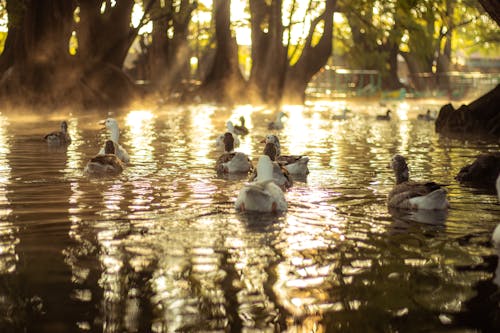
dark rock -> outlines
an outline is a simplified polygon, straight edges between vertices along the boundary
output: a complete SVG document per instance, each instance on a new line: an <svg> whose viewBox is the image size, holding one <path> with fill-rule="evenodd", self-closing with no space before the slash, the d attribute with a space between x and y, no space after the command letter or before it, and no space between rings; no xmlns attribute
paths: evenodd
<svg viewBox="0 0 500 333"><path fill-rule="evenodd" d="M435 128L436 132L444 134L466 134L481 135L500 138L500 83L492 90L479 98L468 105L462 105L456 111L451 104L444 105L441 109L435 123Z"/></svg>
<svg viewBox="0 0 500 333"><path fill-rule="evenodd" d="M455 179L462 183L473 187L489 189L494 189L496 180L500 172L500 152L496 153L487 153L479 155L473 163L463 167L456 176Z"/></svg>

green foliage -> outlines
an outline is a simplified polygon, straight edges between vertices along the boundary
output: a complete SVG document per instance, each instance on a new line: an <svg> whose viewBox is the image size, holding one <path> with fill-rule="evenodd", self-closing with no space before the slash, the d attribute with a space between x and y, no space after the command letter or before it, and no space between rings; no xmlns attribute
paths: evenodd
<svg viewBox="0 0 500 333"><path fill-rule="evenodd" d="M4 49L5 43L7 37L7 33L2 31L0 31L0 53L1 55Z"/></svg>

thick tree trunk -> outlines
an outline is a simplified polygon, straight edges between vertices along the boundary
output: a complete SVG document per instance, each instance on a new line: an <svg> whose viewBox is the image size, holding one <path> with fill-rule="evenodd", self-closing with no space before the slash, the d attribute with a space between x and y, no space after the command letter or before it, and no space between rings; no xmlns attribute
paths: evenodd
<svg viewBox="0 0 500 333"><path fill-rule="evenodd" d="M215 12L216 44L217 42L215 57L213 65L211 69L200 88L199 93L204 94L206 99L211 99L217 102L221 102L232 103L236 101L241 101L244 89L244 80L239 68L237 46L235 38L231 37L230 22L230 0L214 0Z"/></svg>
<svg viewBox="0 0 500 333"><path fill-rule="evenodd" d="M11 40L7 43L1 63L3 69L8 67L0 82L1 102L41 107L56 108L67 104L85 106L115 106L124 104L136 95L134 85L121 69L122 64L130 43L130 39L134 31L130 29L130 16L133 0L117 2L112 15L106 18L100 16L100 1L82 1L81 19L78 25L80 34L78 56L69 55L69 41L75 26L73 15L77 2L69 0L49 0L43 1L25 0L19 11L19 2L9 0L9 15L15 15L12 21L16 25L8 27ZM127 25L127 34L122 33ZM109 39L105 38L105 34L109 34Z"/></svg>
<svg viewBox="0 0 500 333"><path fill-rule="evenodd" d="M122 68L125 58L132 43L137 35L137 30L131 27L131 15L135 0L123 0L117 1L115 6L106 8L101 14L102 0L87 0L85 1L80 1L80 21L77 27L78 49L77 54L78 58L90 68L99 63L107 63ZM108 1L106 6L111 6Z"/></svg>
<svg viewBox="0 0 500 333"><path fill-rule="evenodd" d="M272 1L268 4L265 0L257 0L255 1L250 1L251 25L252 51L251 50L252 62L252 66L248 83L247 93L254 102L270 101L273 97L278 86L278 76L280 72L286 64L286 52L282 42L283 34L283 28L281 16L281 1Z"/></svg>
<svg viewBox="0 0 500 333"><path fill-rule="evenodd" d="M74 78L75 71L70 65L71 59L68 51L69 39L71 35L74 5L73 1L54 0L41 2L33 0L26 0L23 9L19 10L18 4L9 3L7 8L14 10L10 14L16 15L11 37L5 49L5 61L2 67L6 69L0 83L0 94L4 96L3 100L14 100L19 103L37 104L53 103L63 97L68 86Z"/></svg>
<svg viewBox="0 0 500 333"><path fill-rule="evenodd" d="M193 10L196 9L197 3L189 0L182 0L177 8L171 0L165 7L161 7L161 1L157 0L155 14L160 15L160 19L153 21L152 43L148 50L151 78L152 84L166 93L181 87L183 82L190 77L190 51L188 45L188 28L192 15ZM172 36L167 35L167 31L172 31Z"/></svg>
<svg viewBox="0 0 500 333"><path fill-rule="evenodd" d="M292 66L287 71L283 94L283 100L289 103L303 103L305 99L305 92L307 85L311 79L326 63L332 52L333 28L333 13L335 8L336 0L327 0L324 12L312 22L304 48L298 61ZM313 46L313 35L318 24L323 21L323 33L317 44Z"/></svg>
<svg viewBox="0 0 500 333"><path fill-rule="evenodd" d="M500 4L498 0L479 0L480 3L483 7L488 13L493 20L500 26Z"/></svg>
<svg viewBox="0 0 500 333"><path fill-rule="evenodd" d="M423 76L427 73L432 73L432 63L427 63L423 64L420 60L414 53L402 52L400 54L402 55L408 67L410 78L414 88L419 91L422 91L427 89L430 90L434 89L435 85L435 81L434 77Z"/></svg>

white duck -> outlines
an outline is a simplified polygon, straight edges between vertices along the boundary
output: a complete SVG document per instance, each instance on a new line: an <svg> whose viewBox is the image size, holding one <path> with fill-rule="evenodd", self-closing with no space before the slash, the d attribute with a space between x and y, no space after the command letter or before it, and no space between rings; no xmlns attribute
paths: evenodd
<svg viewBox="0 0 500 333"><path fill-rule="evenodd" d="M282 165L287 169L290 174L295 175L305 175L309 174L308 164L309 160L308 156L300 155L281 155L281 148L279 140L277 136L273 134L265 136L267 137L261 142L268 143L273 143L276 147L276 161Z"/></svg>
<svg viewBox="0 0 500 333"><path fill-rule="evenodd" d="M84 169L84 173L94 176L98 176L115 175L119 174L123 171L124 167L123 163L115 154L115 144L112 140L107 140L105 144L104 150L104 154L99 154L92 158L87 164Z"/></svg>
<svg viewBox="0 0 500 333"><path fill-rule="evenodd" d="M287 203L283 192L273 181L273 166L270 158L266 155L261 155L258 160L257 168L259 177L253 182L245 184L241 189L235 204L235 208L240 211L272 212L285 211L287 210Z"/></svg>
<svg viewBox="0 0 500 333"><path fill-rule="evenodd" d="M282 111L280 111L277 115L275 121L270 122L268 125L268 129L273 130L278 130L283 129L284 126L283 125L282 118L287 115Z"/></svg>
<svg viewBox="0 0 500 333"><path fill-rule="evenodd" d="M245 173L251 171L253 168L252 162L250 160L247 155L241 152L234 152L234 138L230 132L226 132L224 135L225 152L220 156L216 162L215 170L219 173Z"/></svg>
<svg viewBox="0 0 500 333"><path fill-rule="evenodd" d="M235 134L235 129L233 124L231 120L226 123L226 127L227 131L223 134L219 135L216 139L215 146L216 144L216 149L219 150L224 151L225 149L224 138L224 134L228 132L232 134L234 141L234 146L235 148L240 146L240 141L236 133Z"/></svg>
<svg viewBox="0 0 500 333"><path fill-rule="evenodd" d="M50 145L66 145L71 143L71 138L68 132L68 125L66 121L62 121L60 125L60 131L55 131L48 134L44 136L44 140Z"/></svg>
<svg viewBox="0 0 500 333"><path fill-rule="evenodd" d="M409 170L405 158L400 155L395 155L392 160L390 166L394 171L396 178L396 184L392 191L388 194L388 206L390 207L408 209L414 209L442 210L449 208L449 203L447 199L447 191L439 185L433 182L420 183L409 180Z"/></svg>
<svg viewBox="0 0 500 333"><path fill-rule="evenodd" d="M130 158L128 154L124 148L118 143L119 141L119 136L120 132L117 121L113 118L109 118L105 120L105 124L106 128L110 131L110 139L115 145L115 153L124 163L128 163L130 160ZM103 147L98 154L103 155L105 154L105 147Z"/></svg>
<svg viewBox="0 0 500 333"><path fill-rule="evenodd" d="M287 169L282 165L277 162L276 161L277 152L276 147L273 143L266 143L264 150L264 155L268 156L272 162L273 168L273 174L272 174L275 185L276 183L283 191L289 188L293 185L293 181L291 176ZM253 173L248 180L252 181L257 180L263 180L259 177L258 170L259 169L255 169Z"/></svg>

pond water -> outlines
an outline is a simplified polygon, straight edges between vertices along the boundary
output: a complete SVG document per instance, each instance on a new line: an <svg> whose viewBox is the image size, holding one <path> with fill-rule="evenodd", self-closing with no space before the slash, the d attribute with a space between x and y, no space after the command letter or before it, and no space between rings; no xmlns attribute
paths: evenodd
<svg viewBox="0 0 500 333"><path fill-rule="evenodd" d="M271 109L243 106L231 108L203 105L112 112L45 116L33 113L23 116L0 113L0 332L333 332L492 331L500 328L500 293L496 271L498 255L490 242L491 233L500 220L500 207L496 195L457 184L453 177L479 153L498 150L498 142L452 139L436 135L433 123L415 119L428 108L438 111L438 103L400 103L388 105L393 111L392 121L375 121L375 115L386 112L378 103L353 104L342 101L310 103L303 107L286 107L285 129L274 132L280 136L283 153L309 155L309 176L297 180L285 194L290 208L283 214L240 214L234 210L234 201L247 176L217 177L213 166L220 153L213 148L216 136L225 131L225 121L244 115L251 134L241 138L240 149L256 160L263 150L262 138L268 133L267 123L275 118ZM451 207L447 213L409 214L388 211L385 198L394 184L393 172L386 167L395 152L407 157L412 178L446 183ZM102 179L88 178L82 171L87 161L99 151L107 135L98 121L113 115L121 125L121 141L132 160L120 176ZM40 138L60 125L67 118L73 141L66 149L49 148ZM331 120L346 106L352 110L347 120Z"/></svg>

